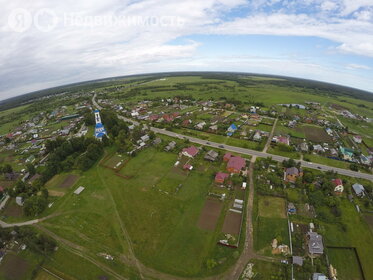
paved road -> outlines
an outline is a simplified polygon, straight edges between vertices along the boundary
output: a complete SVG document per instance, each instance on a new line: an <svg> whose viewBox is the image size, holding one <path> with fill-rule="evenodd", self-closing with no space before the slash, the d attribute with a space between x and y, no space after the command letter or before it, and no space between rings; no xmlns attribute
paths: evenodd
<svg viewBox="0 0 373 280"><path fill-rule="evenodd" d="M219 148L228 151L253 156L265 158L270 157L274 160L280 162L284 160L288 160L290 158L277 155L270 154L266 152L257 151L245 148L237 147L214 142L208 141L174 132L152 127L150 129L156 133L178 138L183 139L188 139L190 142L198 144L215 148ZM369 174L365 173L352 171L347 169L338 168L316 163L309 162L301 160L295 160L296 162L300 162L303 167L325 171L334 171L339 173L339 174L357 178L367 179L368 180L373 181L373 174ZM133 120L122 116L118 115L119 118L127 122L133 123L135 125L139 125L139 122ZM96 103L95 99L96 97L96 93L92 99L92 102L97 108L102 109L102 107Z"/></svg>
<svg viewBox="0 0 373 280"><path fill-rule="evenodd" d="M289 158L277 155L270 154L265 152L257 151L239 147L227 145L219 143L208 141L193 137L184 135L163 129L151 127L151 130L157 133L166 135L182 139L188 139L190 142L211 147L216 148L220 148L227 151L234 152L246 155L254 156L263 158L270 157L274 160L280 162L284 160L288 160ZM331 167L326 165L299 160L294 160L297 162L301 162L301 165L308 168L321 170L322 171L334 171L340 174L353 177L366 179L373 181L373 175L349 170L335 167Z"/></svg>

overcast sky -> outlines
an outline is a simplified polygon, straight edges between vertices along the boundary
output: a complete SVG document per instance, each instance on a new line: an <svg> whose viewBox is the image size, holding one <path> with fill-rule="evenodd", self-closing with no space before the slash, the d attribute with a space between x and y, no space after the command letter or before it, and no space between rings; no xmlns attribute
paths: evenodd
<svg viewBox="0 0 373 280"><path fill-rule="evenodd" d="M152 72L197 70L234 71L285 75L320 80L355 87L373 92L373 0L299 0L295 1L287 0L179 0L66 0L62 1L50 0L16 0L8 1L2 0L0 12L0 100L44 88L99 78Z"/></svg>

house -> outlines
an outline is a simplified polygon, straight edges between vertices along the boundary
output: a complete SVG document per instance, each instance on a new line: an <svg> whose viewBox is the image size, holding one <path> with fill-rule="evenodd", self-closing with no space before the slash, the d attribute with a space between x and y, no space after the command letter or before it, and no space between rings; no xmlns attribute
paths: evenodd
<svg viewBox="0 0 373 280"><path fill-rule="evenodd" d="M189 119L185 119L184 121L183 119L182 126L188 126L193 122Z"/></svg>
<svg viewBox="0 0 373 280"><path fill-rule="evenodd" d="M344 189L343 183L341 179L337 178L338 179L333 179L332 182L334 186L335 186L334 191L337 195L341 195L343 193Z"/></svg>
<svg viewBox="0 0 373 280"><path fill-rule="evenodd" d="M228 153L225 154L223 158L223 161L228 162L229 160L232 156L232 154L228 152Z"/></svg>
<svg viewBox="0 0 373 280"><path fill-rule="evenodd" d="M313 273L312 280L328 280L328 279L324 274L320 273Z"/></svg>
<svg viewBox="0 0 373 280"><path fill-rule="evenodd" d="M198 154L199 150L194 146L190 146L192 147L184 148L182 151L182 155L192 158L196 156Z"/></svg>
<svg viewBox="0 0 373 280"><path fill-rule="evenodd" d="M218 130L218 126L216 125L217 124L213 125L209 127L209 131L214 132L216 132Z"/></svg>
<svg viewBox="0 0 373 280"><path fill-rule="evenodd" d="M235 131L237 130L237 126L234 124L230 124L232 125L228 128L227 132L227 136L232 136Z"/></svg>
<svg viewBox="0 0 373 280"><path fill-rule="evenodd" d="M371 160L367 157L364 155L360 155L360 162L365 165L369 165L371 164Z"/></svg>
<svg viewBox="0 0 373 280"><path fill-rule="evenodd" d="M356 196L360 197L364 197L365 195L365 190L363 186L363 185L356 183L353 185L352 186L352 187L356 195Z"/></svg>
<svg viewBox="0 0 373 280"><path fill-rule="evenodd" d="M162 139L158 137L153 141L154 146L155 145L159 145L162 141Z"/></svg>
<svg viewBox="0 0 373 280"><path fill-rule="evenodd" d="M286 145L290 145L290 142L288 137L282 136L278 136L277 138L276 136L276 141L274 142L279 143L281 143Z"/></svg>
<svg viewBox="0 0 373 280"><path fill-rule="evenodd" d="M352 137L354 142L358 144L361 144L362 142L362 137L359 135L355 135Z"/></svg>
<svg viewBox="0 0 373 280"><path fill-rule="evenodd" d="M165 151L170 151L174 149L176 145L176 142L175 141L171 141L165 148Z"/></svg>
<svg viewBox="0 0 373 280"><path fill-rule="evenodd" d="M308 152L309 148L306 142L302 142L299 147L302 152Z"/></svg>
<svg viewBox="0 0 373 280"><path fill-rule="evenodd" d="M288 168L285 170L284 179L285 181L294 183L298 177L304 176L302 170L298 170L298 168L294 167L290 167L292 168Z"/></svg>
<svg viewBox="0 0 373 280"><path fill-rule="evenodd" d="M302 266L303 264L303 257L299 256L292 256L292 263L297 265Z"/></svg>
<svg viewBox="0 0 373 280"><path fill-rule="evenodd" d="M205 160L214 161L216 160L219 154L215 151L213 150L211 150L207 152L204 158Z"/></svg>
<svg viewBox="0 0 373 280"><path fill-rule="evenodd" d="M232 156L234 157L230 157L230 158L227 165L227 171L229 171L231 173L240 173L240 172L246 165L246 160L239 156Z"/></svg>
<svg viewBox="0 0 373 280"><path fill-rule="evenodd" d="M261 141L262 137L260 131L256 131L253 137L253 140L256 141Z"/></svg>
<svg viewBox="0 0 373 280"><path fill-rule="evenodd" d="M324 247L323 243L323 239L321 235L320 235L316 232L309 232L307 233L308 241L308 250L310 255L319 255L323 254Z"/></svg>
<svg viewBox="0 0 373 280"><path fill-rule="evenodd" d="M313 151L317 153L324 153L325 151L325 149L319 144L315 145L313 145Z"/></svg>
<svg viewBox="0 0 373 280"><path fill-rule="evenodd" d="M201 122L199 123L195 126L195 127L200 130L202 130L206 124L206 122Z"/></svg>
<svg viewBox="0 0 373 280"><path fill-rule="evenodd" d="M193 166L189 164L185 164L183 167L184 170L190 170L190 172L193 168Z"/></svg>
<svg viewBox="0 0 373 280"><path fill-rule="evenodd" d="M354 155L354 151L353 150L348 148L340 147L339 149L343 156L343 159L348 161L352 161Z"/></svg>
<svg viewBox="0 0 373 280"><path fill-rule="evenodd" d="M294 204L290 202L288 204L288 213L291 214L296 214L296 208Z"/></svg>
<svg viewBox="0 0 373 280"><path fill-rule="evenodd" d="M223 184L227 177L228 179L229 175L229 174L221 172L218 172L215 177L215 182L218 183Z"/></svg>
<svg viewBox="0 0 373 280"><path fill-rule="evenodd" d="M331 148L329 152L330 152L330 155L334 157L338 156L338 153L336 149L332 148Z"/></svg>
<svg viewBox="0 0 373 280"><path fill-rule="evenodd" d="M23 206L24 204L24 198L19 196L17 196L16 199L16 204L20 206Z"/></svg>
<svg viewBox="0 0 373 280"><path fill-rule="evenodd" d="M150 139L149 135L144 135L143 137L142 135L140 139L144 142L146 142Z"/></svg>

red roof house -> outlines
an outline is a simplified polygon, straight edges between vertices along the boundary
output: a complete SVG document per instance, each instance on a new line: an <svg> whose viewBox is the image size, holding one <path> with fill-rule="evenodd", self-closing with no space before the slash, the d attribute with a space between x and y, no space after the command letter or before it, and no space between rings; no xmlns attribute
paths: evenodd
<svg viewBox="0 0 373 280"><path fill-rule="evenodd" d="M194 146L190 146L192 147L184 148L182 151L182 155L193 158L194 157L198 154L199 150Z"/></svg>
<svg viewBox="0 0 373 280"><path fill-rule="evenodd" d="M157 115L151 115L149 118L150 121L155 121L159 119L159 116Z"/></svg>
<svg viewBox="0 0 373 280"><path fill-rule="evenodd" d="M241 157L238 156L234 156L230 158L227 165L227 171L229 171L231 173L240 173L240 172L246 165L245 159L244 159Z"/></svg>
<svg viewBox="0 0 373 280"><path fill-rule="evenodd" d="M343 185L343 183L341 179L337 178L338 179L333 179L332 182L336 187L342 185Z"/></svg>
<svg viewBox="0 0 373 280"><path fill-rule="evenodd" d="M215 177L215 181L216 183L220 183L223 184L225 180L225 179L229 177L229 174L221 172L218 172Z"/></svg>
<svg viewBox="0 0 373 280"><path fill-rule="evenodd" d="M183 167L183 169L188 170L192 170L193 168L193 166L189 164L185 164Z"/></svg>
<svg viewBox="0 0 373 280"><path fill-rule="evenodd" d="M232 154L228 152L228 153L225 154L223 158L224 161L228 162L232 156Z"/></svg>

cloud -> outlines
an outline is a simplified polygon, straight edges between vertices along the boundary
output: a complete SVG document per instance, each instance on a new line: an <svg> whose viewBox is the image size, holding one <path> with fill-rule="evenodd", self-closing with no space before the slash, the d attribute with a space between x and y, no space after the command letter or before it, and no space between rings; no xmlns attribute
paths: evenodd
<svg viewBox="0 0 373 280"><path fill-rule="evenodd" d="M371 67L364 65L359 64L355 64L351 63L351 64L346 65L346 69L350 69L355 70L355 69L370 70L371 68Z"/></svg>
<svg viewBox="0 0 373 280"><path fill-rule="evenodd" d="M225 22L215 26L211 26L209 30L212 34L238 34L242 35L255 34L273 35L280 36L304 36L324 38L341 44L336 49L344 52L373 57L373 23L354 19L347 19L335 17L318 18L305 14L293 14L279 13L269 14L261 13L243 18L239 18L229 22Z"/></svg>
<svg viewBox="0 0 373 280"><path fill-rule="evenodd" d="M226 58L219 57L219 64L207 59L199 54L200 42L193 35L225 34L229 35L246 34L254 34L284 36L313 36L327 39L338 43L337 51L343 54L355 54L373 58L373 29L371 1L356 0L352 1L314 0L297 1L277 0L206 0L202 1L190 0L179 1L169 0L87 0L73 1L39 0L31 1L13 0L5 3L0 10L0 99L38 89L62 84L111 76L147 72L177 70L219 70L219 66L234 70L231 51L225 48ZM31 24L25 32L15 32L18 24L31 15ZM23 18L9 16L19 7L26 11ZM265 71L259 65L251 62L250 71ZM311 64L298 63L296 68L305 67L314 69ZM193 38L182 42L175 43L175 39L184 37ZM276 64L266 63L268 74L271 66L277 71ZM225 18L233 19L226 22ZM288 71L289 76L294 72ZM204 64L208 62L210 66Z"/></svg>

